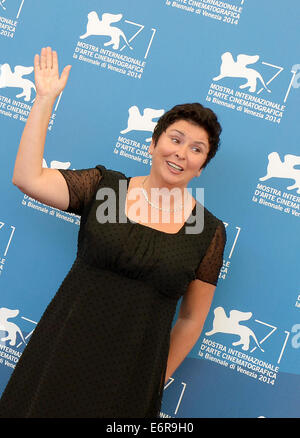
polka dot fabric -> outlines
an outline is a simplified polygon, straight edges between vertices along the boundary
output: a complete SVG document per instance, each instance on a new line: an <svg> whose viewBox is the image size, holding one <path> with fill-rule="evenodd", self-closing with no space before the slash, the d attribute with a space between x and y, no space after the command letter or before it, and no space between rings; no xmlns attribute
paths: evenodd
<svg viewBox="0 0 300 438"><path fill-rule="evenodd" d="M69 272L44 313L12 375L0 401L0 418L152 418L159 417L169 346L170 333L178 299L183 296L190 282L196 278L216 285L221 264L226 237L223 223L204 208L204 231L199 234L186 234L183 227L178 233L168 234L134 222L98 223L96 216L97 207L105 200L97 200L97 191L102 187L112 187L119 197L119 181L125 181L128 189L129 179L124 174L99 165L92 169L74 170L60 170L68 185L70 196L69 211L81 215L77 256ZM125 210L125 200L117 200L117 219Z"/></svg>

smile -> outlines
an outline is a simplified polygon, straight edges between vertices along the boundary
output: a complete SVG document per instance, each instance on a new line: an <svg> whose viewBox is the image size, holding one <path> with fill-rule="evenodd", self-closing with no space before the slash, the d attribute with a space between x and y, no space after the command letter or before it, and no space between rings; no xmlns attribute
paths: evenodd
<svg viewBox="0 0 300 438"><path fill-rule="evenodd" d="M167 161L166 161L169 167L172 168L172 169L178 171L175 173L180 172L184 171L183 170L183 168L181 166L177 165L174 163Z"/></svg>

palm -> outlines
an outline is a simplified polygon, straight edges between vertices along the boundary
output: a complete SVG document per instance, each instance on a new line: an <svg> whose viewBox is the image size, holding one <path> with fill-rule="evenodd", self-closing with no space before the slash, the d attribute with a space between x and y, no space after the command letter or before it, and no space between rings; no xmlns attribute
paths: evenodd
<svg viewBox="0 0 300 438"><path fill-rule="evenodd" d="M67 66L63 71L60 78L59 73L57 54L54 50L53 52L50 47L46 48L43 48L40 56L36 55L34 60L35 72L35 82L37 93L37 95L42 96L57 97L61 92L64 88L67 82L68 77L71 66Z"/></svg>

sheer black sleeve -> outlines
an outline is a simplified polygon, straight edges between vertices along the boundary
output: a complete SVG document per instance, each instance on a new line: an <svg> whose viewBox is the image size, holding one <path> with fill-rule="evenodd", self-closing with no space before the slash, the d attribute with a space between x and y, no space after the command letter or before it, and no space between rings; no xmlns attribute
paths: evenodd
<svg viewBox="0 0 300 438"><path fill-rule="evenodd" d="M69 206L65 211L79 215L82 215L84 209L92 199L98 187L100 181L102 177L105 167L99 165L93 168L77 170L63 169L58 169L65 179L68 187L69 193Z"/></svg>
<svg viewBox="0 0 300 438"><path fill-rule="evenodd" d="M217 285L220 270L222 266L223 262L223 258L224 250L226 242L226 233L224 224L220 221L204 257L203 258L197 270L196 274L196 278L208 283L215 285Z"/></svg>

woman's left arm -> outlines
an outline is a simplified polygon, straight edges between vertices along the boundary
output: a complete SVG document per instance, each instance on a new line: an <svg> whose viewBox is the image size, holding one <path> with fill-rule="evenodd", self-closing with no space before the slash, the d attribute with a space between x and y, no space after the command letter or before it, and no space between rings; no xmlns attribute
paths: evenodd
<svg viewBox="0 0 300 438"><path fill-rule="evenodd" d="M170 346L165 379L165 383L166 383L193 347L199 338L212 302L216 286L212 284L196 279L191 282L182 300L179 313L178 318L171 332L170 341Z"/></svg>

